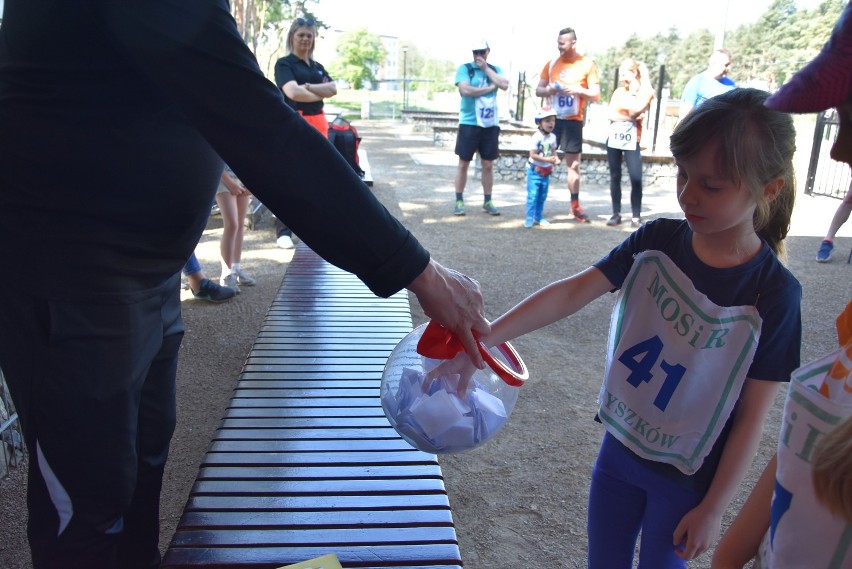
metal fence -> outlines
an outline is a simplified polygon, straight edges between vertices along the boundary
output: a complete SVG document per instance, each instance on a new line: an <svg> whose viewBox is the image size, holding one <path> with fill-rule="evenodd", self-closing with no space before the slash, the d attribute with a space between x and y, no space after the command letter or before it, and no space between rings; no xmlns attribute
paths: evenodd
<svg viewBox="0 0 852 569"><path fill-rule="evenodd" d="M830 158L830 150L837 138L839 127L839 118L836 109L831 109L818 114L815 127L813 143L806 181L805 193L809 195L819 195L833 197L840 199L845 195L852 181L852 170L844 163L838 162Z"/></svg>
<svg viewBox="0 0 852 569"><path fill-rule="evenodd" d="M8 390L2 370L0 370L0 480L8 475L9 468L18 466L23 458L23 439L17 415Z"/></svg>

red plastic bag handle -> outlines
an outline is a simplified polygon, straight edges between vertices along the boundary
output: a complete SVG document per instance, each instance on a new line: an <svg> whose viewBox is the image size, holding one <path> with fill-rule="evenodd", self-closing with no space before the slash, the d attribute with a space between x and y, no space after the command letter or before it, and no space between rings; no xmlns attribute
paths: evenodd
<svg viewBox="0 0 852 569"><path fill-rule="evenodd" d="M464 350L462 343L454 333L448 329L431 320L422 334L417 346L417 352L423 356L435 359L451 359ZM479 351L483 359L496 374L506 383L513 386L521 386L528 378L528 370L515 349L507 342L496 346L500 351L520 372L516 371L494 357L479 339L478 335L474 332L474 336L477 341Z"/></svg>

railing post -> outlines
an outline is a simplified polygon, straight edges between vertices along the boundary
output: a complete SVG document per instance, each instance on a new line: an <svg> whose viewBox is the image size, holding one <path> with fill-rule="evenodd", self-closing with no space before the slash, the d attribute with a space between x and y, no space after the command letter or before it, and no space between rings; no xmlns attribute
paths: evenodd
<svg viewBox="0 0 852 569"><path fill-rule="evenodd" d="M659 128L660 113L660 109L663 104L662 97L662 92L666 74L665 65L660 65L658 82L656 96L657 103L655 113L654 130L652 146L652 154L656 152L657 137Z"/></svg>
<svg viewBox="0 0 852 569"><path fill-rule="evenodd" d="M525 72L520 72L519 75L517 89L517 99L515 113L515 121L523 121L524 107L526 89Z"/></svg>
<svg viewBox="0 0 852 569"><path fill-rule="evenodd" d="M809 162L805 190L805 194L810 195L813 193L817 169L819 162L819 157L822 139L826 123L826 110L817 114L815 125L813 140Z"/></svg>

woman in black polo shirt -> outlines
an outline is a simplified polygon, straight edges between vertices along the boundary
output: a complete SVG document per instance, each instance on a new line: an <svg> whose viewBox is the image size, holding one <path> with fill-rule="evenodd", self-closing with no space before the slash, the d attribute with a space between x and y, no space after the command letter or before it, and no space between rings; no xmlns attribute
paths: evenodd
<svg viewBox="0 0 852 569"><path fill-rule="evenodd" d="M326 137L328 133L328 123L323 110L323 99L337 95L337 89L335 83L323 66L313 59L313 55L317 31L316 23L311 19L297 18L292 23L287 36L288 55L277 60L275 68L275 81L284 93L287 104L295 110Z"/></svg>

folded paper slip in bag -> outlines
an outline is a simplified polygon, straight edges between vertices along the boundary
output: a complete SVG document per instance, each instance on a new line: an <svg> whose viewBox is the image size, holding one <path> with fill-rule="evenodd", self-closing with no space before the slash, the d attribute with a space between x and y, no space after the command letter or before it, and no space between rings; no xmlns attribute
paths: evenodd
<svg viewBox="0 0 852 569"><path fill-rule="evenodd" d="M480 352L488 365L485 370L479 370L472 363L457 337L448 330L433 322L416 328L393 349L384 370L381 387L382 403L386 417L399 434L414 447L433 454L465 451L478 447L492 438L506 423L517 400L519 387L528 377L527 369L513 348L508 343L489 349L480 343Z"/></svg>

